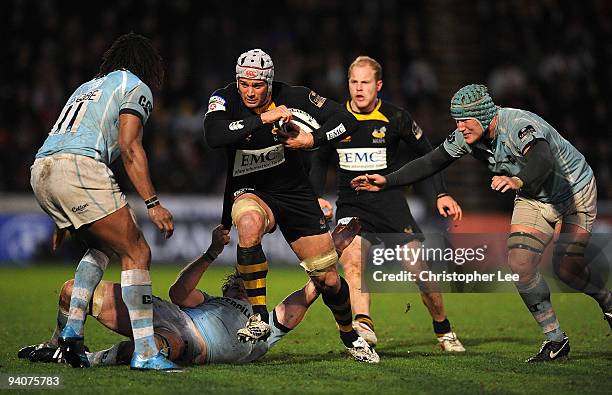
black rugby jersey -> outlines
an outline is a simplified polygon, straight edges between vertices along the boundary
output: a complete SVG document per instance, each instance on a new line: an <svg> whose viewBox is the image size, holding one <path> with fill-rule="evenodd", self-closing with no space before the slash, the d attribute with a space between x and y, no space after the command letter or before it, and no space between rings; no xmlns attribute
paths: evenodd
<svg viewBox="0 0 612 395"><path fill-rule="evenodd" d="M304 162L302 151L284 148L274 131L272 124L263 124L259 114L247 108L240 97L236 82L214 92L209 100L208 109L204 119L204 131L208 144L214 148L225 147L227 161L227 174L225 192L224 219L227 213L233 193L243 188L250 188L267 193L288 192L296 188L311 188ZM317 131L313 132L316 146L341 139L355 130L357 122L354 116L344 111L340 104L320 96L308 88L299 86L291 86L281 82L273 82L272 101L267 110L283 105L289 108L297 108L310 114L321 126Z"/></svg>
<svg viewBox="0 0 612 395"><path fill-rule="evenodd" d="M379 100L372 113L356 113L351 110L349 101L346 105L346 111L353 114L358 119L358 129L350 135L325 147L321 147L313 156L310 178L316 192L319 196L323 195L328 164L334 153L338 161L338 199L344 199L358 196L357 192L351 188L350 181L356 176L368 173L385 175L397 169L406 163L400 152L400 140L404 141L415 155L421 156L431 151L432 147L422 130L407 111L383 100ZM431 177L437 194L446 192L443 176L439 173Z"/></svg>

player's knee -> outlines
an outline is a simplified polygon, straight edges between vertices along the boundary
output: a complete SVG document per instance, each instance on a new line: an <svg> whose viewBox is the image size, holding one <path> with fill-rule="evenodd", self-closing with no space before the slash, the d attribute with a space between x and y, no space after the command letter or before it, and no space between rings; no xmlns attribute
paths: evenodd
<svg viewBox="0 0 612 395"><path fill-rule="evenodd" d="M260 243L265 227L265 221L261 214L255 211L246 211L235 222L237 228L240 245L248 247Z"/></svg>
<svg viewBox="0 0 612 395"><path fill-rule="evenodd" d="M510 234L507 242L508 254L508 263L513 273L518 274L521 282L529 281L537 269L538 264L544 249L545 244L534 235L524 232L515 232Z"/></svg>
<svg viewBox="0 0 612 395"><path fill-rule="evenodd" d="M335 271L333 272L329 272L315 276L311 276L311 280L312 280L315 287L319 294L327 295L336 293L340 285L339 281L339 277Z"/></svg>
<svg viewBox="0 0 612 395"><path fill-rule="evenodd" d="M575 241L564 241L560 240L555 243L553 251L553 258L552 262L554 271L559 278L566 283L571 283L575 278L580 276L584 269L584 256L586 248L586 243Z"/></svg>
<svg viewBox="0 0 612 395"><path fill-rule="evenodd" d="M67 310L68 310L70 305L70 301L74 284L74 279L70 279L63 284L60 293L59 300L59 304L62 309Z"/></svg>

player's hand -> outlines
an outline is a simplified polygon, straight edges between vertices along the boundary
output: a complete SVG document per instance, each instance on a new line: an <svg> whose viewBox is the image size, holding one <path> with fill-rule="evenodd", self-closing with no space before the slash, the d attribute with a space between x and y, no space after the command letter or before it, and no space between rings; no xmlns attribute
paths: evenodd
<svg viewBox="0 0 612 395"><path fill-rule="evenodd" d="M292 115L285 105L280 106L275 108L271 110L265 112L260 115L261 120L264 124L268 124L276 122L281 120L284 122L288 122L292 120Z"/></svg>
<svg viewBox="0 0 612 395"><path fill-rule="evenodd" d="M446 195L438 198L436 204L438 210L441 216L445 217L452 216L453 220L457 221L462 219L462 210L459 204L450 195Z"/></svg>
<svg viewBox="0 0 612 395"><path fill-rule="evenodd" d="M225 228L222 224L218 224L214 229L212 233L212 238L210 246L207 250L215 256L220 255L224 249L224 246L228 244L230 240L230 235L229 237L230 230Z"/></svg>
<svg viewBox="0 0 612 395"><path fill-rule="evenodd" d="M298 127L298 134L293 137L290 136L286 137L281 135L281 141L283 141L283 145L288 148L295 149L308 149L314 147L314 138L312 134L305 131Z"/></svg>
<svg viewBox="0 0 612 395"><path fill-rule="evenodd" d="M330 220L333 218L334 212L333 207L330 202L325 199L321 198L318 198L318 202L326 220Z"/></svg>
<svg viewBox="0 0 612 395"><path fill-rule="evenodd" d="M67 228L59 229L56 225L52 236L52 251L54 252L58 249L66 235L68 231L68 229Z"/></svg>
<svg viewBox="0 0 612 395"><path fill-rule="evenodd" d="M363 190L365 191L376 192L380 191L385 188L386 183L386 179L383 175L375 174L371 175L365 174L366 175L358 176L351 180L351 185L355 190L359 191Z"/></svg>
<svg viewBox="0 0 612 395"><path fill-rule="evenodd" d="M171 237L173 233L174 229L173 219L172 215L169 210L160 205L158 205L147 210L150 219L157 227L161 233L163 233L165 238L167 239Z"/></svg>
<svg viewBox="0 0 612 395"><path fill-rule="evenodd" d="M339 257L341 256L343 251L351 244L355 237L360 233L361 227L358 217L353 217L346 223L339 223L336 227L332 233L332 237L336 251Z"/></svg>
<svg viewBox="0 0 612 395"><path fill-rule="evenodd" d="M503 193L509 190L517 191L522 188L522 183L520 183L518 179L512 177L502 176L493 176L492 179L491 188L494 190L499 191Z"/></svg>

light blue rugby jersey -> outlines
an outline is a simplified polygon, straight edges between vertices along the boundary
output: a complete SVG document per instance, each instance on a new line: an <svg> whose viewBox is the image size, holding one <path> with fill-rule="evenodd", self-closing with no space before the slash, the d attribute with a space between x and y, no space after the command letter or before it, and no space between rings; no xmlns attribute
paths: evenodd
<svg viewBox="0 0 612 395"><path fill-rule="evenodd" d="M126 70L117 70L99 78L94 79L83 84L71 95L56 121L43 145L36 155L36 159L59 153L74 153L90 157L109 165L120 155L118 144L119 116L120 112L128 112L140 117L144 126L153 108L153 99L151 89L135 75Z"/></svg>
<svg viewBox="0 0 612 395"><path fill-rule="evenodd" d="M490 149L481 140L470 146L465 141L462 133L457 130L450 134L443 144L445 150L453 157L458 158L467 154L471 154L478 159L484 161L491 172L498 175L517 176L525 164L525 160L522 154L524 148L535 139L543 139L547 141L550 147L554 161L552 173L535 196L528 196L545 203L559 203L571 197L584 188L592 180L593 172L582 154L541 117L528 111L510 108L498 108L498 121L494 140Z"/></svg>
<svg viewBox="0 0 612 395"><path fill-rule="evenodd" d="M271 345L269 341L261 341L254 344L250 342L242 343L237 340L237 331L245 326L249 317L254 313L250 304L240 300L226 297L216 297L205 294L205 302L193 308L181 308L192 320L207 344L207 363L244 363L256 360L265 354Z"/></svg>

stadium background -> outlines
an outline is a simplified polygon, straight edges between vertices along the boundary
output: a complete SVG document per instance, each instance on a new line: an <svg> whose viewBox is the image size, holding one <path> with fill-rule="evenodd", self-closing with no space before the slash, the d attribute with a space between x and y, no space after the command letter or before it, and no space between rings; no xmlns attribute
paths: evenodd
<svg viewBox="0 0 612 395"><path fill-rule="evenodd" d="M29 185L29 165L69 94L77 85L95 74L102 53L118 35L132 31L152 37L165 59L167 70L165 88L155 96L155 111L145 129L145 143L155 185L177 220L174 238L165 243L152 228L119 162L113 168L124 191L129 193L156 261L152 273L155 294L165 297L180 264L198 255L208 245L210 228L219 221L224 174L222 153L206 147L201 130L203 110L213 90L233 80L236 56L248 48L261 47L274 57L277 79L293 84L304 84L335 100L346 100L346 67L357 55L368 54L383 63L385 84L381 96L409 109L435 146L455 127L447 112L450 96L460 86L473 82L487 83L498 105L529 109L543 116L585 154L596 175L599 190L597 232L609 233L612 223L612 186L609 121L612 110L612 4L606 0L564 1L560 0L472 1L440 0L293 0L284 2L152 0L89 3L57 0L9 0L2 2L0 82L0 301L0 378L10 374L60 375L65 385L61 393L207 393L362 393L381 388L386 393L610 393L610 333L594 302L581 294L554 294L555 308L572 339L572 357L567 363L533 366L522 361L536 350L541 335L516 292L489 294L447 294L444 301L454 326L469 351L463 355L444 355L436 348L430 318L416 293L380 293L372 299L382 362L374 367L352 363L338 341L332 317L320 301L310 307L307 319L260 362L248 366L214 365L192 369L180 377L157 374L136 375L124 367L85 371L16 360L17 348L45 340L53 329L58 288L74 271L81 247L68 242L56 256L49 253L51 222L35 203ZM434 213L430 189L426 182L406 191L414 213L426 231L506 232L512 203L510 194L501 198L488 189L490 177L485 167L466 157L447 170L449 189L465 208L465 218L457 229ZM273 268L269 274L269 303L275 303L304 283L305 277L278 234L266 237L265 248ZM90 319L86 328L88 346L99 350L122 339ZM214 293L229 268L214 263L199 287ZM119 265L114 263L104 277L119 282ZM232 264L236 250L230 246L219 259ZM335 179L330 171L328 193L333 194Z"/></svg>
<svg viewBox="0 0 612 395"><path fill-rule="evenodd" d="M29 185L29 165L70 93L79 84L95 75L102 53L118 35L132 30L152 38L166 60L165 88L155 96L155 111L145 129L145 143L153 179L163 202L172 209L177 221L177 235L165 244L147 221L141 202L132 199L156 261L164 262L189 260L207 247L209 229L218 221L225 170L222 150L211 150L203 140L202 117L210 93L233 80L236 55L255 46L270 52L275 64L276 79L297 85L307 85L325 96L341 101L347 100L346 67L357 55L368 54L383 64L384 87L381 96L409 110L435 146L455 127L447 112L449 98L458 87L471 82L487 83L498 105L527 109L542 115L584 154L596 173L599 195L599 216L596 231L604 232L610 229L612 189L611 147L608 121L612 114L612 3L605 1L486 1L457 2L440 0L380 1L296 0L266 3L247 1L200 2L194 1L120 1L90 9L87 3L55 0L33 1L9 1L2 3L5 22L0 26L3 48L0 89L0 262L21 265L54 258L73 263L81 251L67 246L56 256L48 255L51 224L34 202ZM445 171L449 189L466 211L466 219L459 226L474 232L488 230L504 231L513 200L509 193L501 198L488 188L490 176L484 166L466 157ZM406 190L415 215L427 231L444 231L449 225L434 212L431 186L426 182ZM273 262L296 261L278 234L266 241ZM123 190L130 194L134 191L119 161L113 166ZM330 170L327 192L333 197L336 176ZM234 253L224 253L221 259L230 263Z"/></svg>

